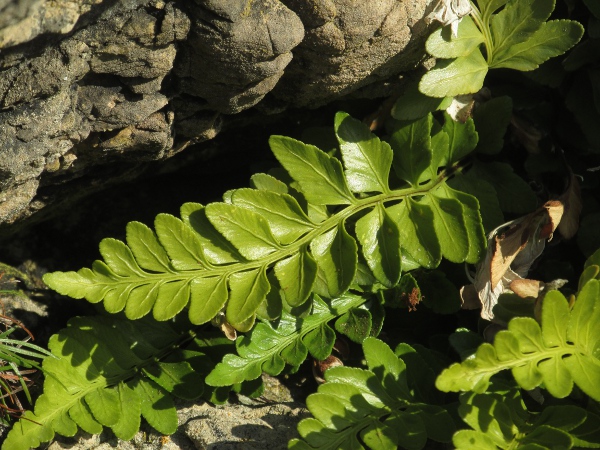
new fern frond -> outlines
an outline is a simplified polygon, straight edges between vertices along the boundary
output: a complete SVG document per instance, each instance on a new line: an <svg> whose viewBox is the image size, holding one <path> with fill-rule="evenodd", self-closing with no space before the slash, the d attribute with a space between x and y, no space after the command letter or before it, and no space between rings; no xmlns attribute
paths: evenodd
<svg viewBox="0 0 600 450"><path fill-rule="evenodd" d="M224 201L205 205L187 204L182 207L181 219L164 213L156 217L154 231L136 221L128 224L126 243L113 239L104 239L99 246L103 260L77 272L57 272L45 275L44 281L59 293L96 303L102 301L106 310L115 313L123 310L127 318L137 319L151 312L156 320L169 320L186 308L192 325L208 322L223 310L229 323L241 332L251 329L257 313L271 289L276 289L289 308L303 305L313 293L325 298L335 298L345 293L356 280L359 244L364 259L378 282L387 288L398 284L404 263L406 268L438 266L442 256L454 262L477 262L485 244L477 200L470 195L451 188L445 182L460 170L456 162L476 147L477 136L471 120L464 124L455 123L447 117L442 127L429 115L416 123L398 124L392 132L389 145L372 134L366 126L344 113L338 113L335 122L335 130L340 146L341 161L315 147L287 137L272 136L269 143L275 156L294 181L289 186L264 174L253 177L254 187L230 191Z"/></svg>

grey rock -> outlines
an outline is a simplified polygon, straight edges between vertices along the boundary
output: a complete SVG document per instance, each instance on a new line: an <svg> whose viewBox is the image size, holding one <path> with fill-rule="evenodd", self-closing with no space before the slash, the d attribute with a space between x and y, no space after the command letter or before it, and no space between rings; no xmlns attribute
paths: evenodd
<svg viewBox="0 0 600 450"><path fill-rule="evenodd" d="M195 2L189 7L193 25L175 71L181 81L182 92L204 100L207 109L229 114L237 113L256 104L276 85L292 58L291 50L300 43L304 35L303 25L296 15L277 0L254 2L204 0Z"/></svg>
<svg viewBox="0 0 600 450"><path fill-rule="evenodd" d="M423 42L427 29L422 18L429 0L376 0L365 2L346 0L198 0L183 2L161 0L0 0L0 228L10 233L9 227L48 209L49 205L68 202L70 196L80 196L139 172L123 165L166 159L192 144L215 138L232 120L227 116L234 114L262 120L257 112L275 114L292 107L316 107L344 97L382 97L391 94L400 82L400 74L416 69L423 60ZM69 183L76 186L69 195Z"/></svg>
<svg viewBox="0 0 600 450"><path fill-rule="evenodd" d="M273 91L274 96L285 103L298 107L307 106L319 106L365 87L370 87L368 96L385 96L390 94L393 87L389 82L395 75L415 69L423 58L423 46L426 28L423 18L428 2L385 0L375 0L367 2L356 2L349 0L282 0L287 6L298 14L306 27L306 37L294 52L294 57L281 81ZM373 89L378 84L379 90Z"/></svg>

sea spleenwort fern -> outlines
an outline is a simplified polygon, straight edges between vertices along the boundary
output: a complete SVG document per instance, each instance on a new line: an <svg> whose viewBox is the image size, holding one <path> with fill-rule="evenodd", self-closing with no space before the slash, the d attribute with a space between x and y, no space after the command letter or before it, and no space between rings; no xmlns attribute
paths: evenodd
<svg viewBox="0 0 600 450"><path fill-rule="evenodd" d="M113 239L104 239L99 246L104 261L95 261L91 269L47 274L43 280L59 293L94 302L103 301L107 311L114 313L124 310L126 318L137 319L151 312L156 320L170 320L187 306L190 323L201 324L211 320L224 309L228 323L240 331L252 329L257 311L274 285L289 308L303 305L313 293L329 299L341 296L355 281L358 264L358 248L379 284L390 287L399 282L401 271L419 267L434 268L443 256L453 262L476 262L485 244L478 203L474 197L449 187L445 182L458 171L457 162L475 148L478 138L470 119L466 124L455 123L447 116L442 127L429 115L415 123L399 124L392 131L389 144L372 134L365 125L343 113L338 113L334 123L342 162L315 147L287 137L273 136L270 140L271 150L293 180L289 185L264 174L253 177L254 187L230 191L223 201L205 205L187 204L182 207L181 219L165 214L157 215L154 232L146 226L135 222L128 224L126 243Z"/></svg>
<svg viewBox="0 0 600 450"><path fill-rule="evenodd" d="M404 361L402 356L398 356L383 342L372 337L364 340L363 347L368 369L345 367L334 367L325 373L326 383L318 387L318 392L307 397L307 406L314 417L302 420L297 428L303 439L293 439L289 444L289 449L300 450L316 449L333 450L340 448L359 449L366 445L368 449L378 450L402 448L423 449L429 439L439 442L449 442L455 430L455 425L448 411L441 406L429 404L419 396L419 390L409 384L407 370L410 360ZM423 377L419 369L423 370L422 365L412 377L421 387L421 391L427 391L428 376ZM402 350L396 353L411 354L414 350L402 343Z"/></svg>
<svg viewBox="0 0 600 450"><path fill-rule="evenodd" d="M484 392L488 387L492 376L504 370L511 370L516 381L522 388L530 390L542 385L554 397L563 398L569 395L575 385L596 401L600 401L600 356L598 352L600 345L600 279L590 279L582 288L572 309L563 294L558 291L550 291L543 299L541 327L534 319L526 317L516 317L509 322L508 329L497 334L493 344L483 343L477 350L475 354L462 362L453 364L437 378L436 387L443 391L465 391Z"/></svg>
<svg viewBox="0 0 600 450"><path fill-rule="evenodd" d="M53 356L45 359L42 366L45 376L43 394L37 399L34 412L28 411L20 421L13 426L2 446L3 450L28 450L53 439L56 432L64 436L74 436L79 428L91 434L100 434L104 427L110 427L116 436L125 440L131 439L139 429L141 416L154 428L164 434L173 434L179 425L172 396L187 399L195 399L203 393L205 369L213 364L203 353L193 350L183 350L179 347L192 340L193 335L180 326L170 323L159 323L148 318L137 321L129 321L122 317L98 317L71 318L68 326L50 339L49 346Z"/></svg>

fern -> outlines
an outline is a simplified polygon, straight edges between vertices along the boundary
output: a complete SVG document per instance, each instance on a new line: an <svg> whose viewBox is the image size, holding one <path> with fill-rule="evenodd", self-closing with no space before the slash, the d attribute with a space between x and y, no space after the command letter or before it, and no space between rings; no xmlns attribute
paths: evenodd
<svg viewBox="0 0 600 450"><path fill-rule="evenodd" d="M74 436L79 427L88 433L99 434L105 426L110 427L117 437L126 440L132 438L139 428L142 415L153 428L164 434L171 434L176 431L178 423L172 396L193 400L203 393L204 368L213 365L204 354L197 351L180 349L180 345L192 339L192 335L173 325L146 319L134 322L116 317L86 317L70 319L68 326L50 339L49 346L52 356L45 359L42 366L45 376L43 394L37 399L34 412L28 411L11 430L2 446L4 450L26 450L52 440L56 432L64 436Z"/></svg>
<svg viewBox="0 0 600 450"><path fill-rule="evenodd" d="M492 376L504 370L510 370L518 384L525 389L531 390L540 385L544 386L553 397L562 398L569 396L575 384L585 393L595 400L600 402L600 360L598 350L600 343L600 309L597 302L600 297L600 279L591 279L582 288L571 310L565 296L558 291L550 291L543 299L541 326L533 319L528 317L515 317L508 323L508 329L497 334L493 344L482 344L473 356L460 363L453 364L437 378L436 387L443 391L465 391L484 392L488 387Z"/></svg>
<svg viewBox="0 0 600 450"><path fill-rule="evenodd" d="M139 222L128 223L126 243L113 239L104 239L99 246L103 260L77 272L57 272L45 275L44 281L59 293L95 303L103 301L105 309L112 313L123 311L128 319L137 319L151 312L158 321L171 319L186 308L192 325L208 322L223 310L229 323L240 332L252 329L258 309L279 308L267 294L276 288L287 307L301 307L314 293L325 298L335 298L345 293L355 281L359 264L358 248L379 285L390 287L398 283L403 268L436 267L442 256L453 262L477 262L485 244L478 203L474 197L449 187L445 181L460 170L457 161L473 150L477 143L477 136L471 120L462 125L447 118L441 128L430 115L414 123L398 124L392 131L389 144L374 136L366 126L344 113L339 113L334 122L343 163L315 147L287 137L275 136L270 139L271 150L293 180L289 186L265 174L252 177L255 188L230 191L223 201L205 205L187 204L182 207L181 219L163 213L156 217L154 231Z"/></svg>
<svg viewBox="0 0 600 450"><path fill-rule="evenodd" d="M423 448L429 439L441 442L449 442L456 427L448 411L440 406L424 403L417 390L409 388L409 378L406 361L399 357L384 343L374 338L367 338L363 343L363 349L369 370L347 367L334 367L325 373L326 383L320 386L317 393L310 395L307 399L307 405L314 418L303 419L297 428L302 438L290 441L289 449L314 449L363 448L362 443L373 450L394 449L398 446L413 449ZM414 364L414 368L422 369L410 379L420 384L423 391L428 391L426 371L432 369ZM413 349L404 344L400 352L410 354ZM418 381L425 380L425 384Z"/></svg>
<svg viewBox="0 0 600 450"><path fill-rule="evenodd" d="M453 437L454 448L461 450L487 450L525 448L537 449L548 448L570 449L574 447L600 448L600 417L595 414L580 407L572 405L548 406L539 413L528 411L518 389L497 387L491 392L480 394L469 392L460 395L459 416L473 429L463 429L456 432Z"/></svg>
<svg viewBox="0 0 600 450"><path fill-rule="evenodd" d="M237 339L236 346L239 356L228 353L206 378L206 384L213 386L227 386L260 377L263 372L273 375L279 375L288 363L295 371L310 353L316 360L325 360L330 354L335 341L335 332L327 323L339 316L337 323L340 323L354 314L356 309L365 302L365 297L346 294L331 300L328 305L318 297L315 297L311 314L305 318L296 318L285 311L276 323L266 322L257 323L251 332ZM363 310L370 317L369 310ZM363 335L361 340L367 337Z"/></svg>

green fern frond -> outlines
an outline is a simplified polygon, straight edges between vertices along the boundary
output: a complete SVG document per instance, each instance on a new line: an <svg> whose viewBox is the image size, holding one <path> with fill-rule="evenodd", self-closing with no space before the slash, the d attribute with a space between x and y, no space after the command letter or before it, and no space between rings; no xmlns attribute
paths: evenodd
<svg viewBox="0 0 600 450"><path fill-rule="evenodd" d="M318 392L307 397L307 406L314 417L302 420L297 428L302 439L292 439L288 448L296 450L314 449L363 448L363 444L373 450L402 448L417 449L425 448L428 438L439 442L450 442L455 426L449 413L440 406L428 404L410 389L407 379L407 367L402 357L398 357L385 343L374 338L368 338L362 343L369 370L349 367L333 367L325 373L326 382L318 388ZM404 352L409 353L413 350L406 346ZM417 381L419 377L413 376L411 381Z"/></svg>
<svg viewBox="0 0 600 450"><path fill-rule="evenodd" d="M137 319L151 312L156 320L169 320L187 307L190 321L194 324L206 323L224 309L228 323L240 331L251 330L258 309L275 287L288 307L301 307L314 293L325 298L335 298L345 293L356 280L359 244L363 257L378 283L391 288L399 282L405 257L428 269L438 265L442 256L454 262L477 262L485 244L477 199L446 186L447 179L457 171L456 161L474 149L478 139L472 123L458 124L447 118L443 127L435 125L431 115L415 123L398 124L389 144L374 136L364 124L340 112L335 119L335 130L340 146L341 161L312 146L287 137L273 136L270 141L272 151L293 181L289 186L265 174L253 176L254 187L230 191L224 201L205 205L187 204L182 207L181 219L163 213L156 217L155 231L137 222L128 224L126 243L113 239L104 239L99 246L103 260L77 272L57 272L45 275L44 281L59 293L94 302L103 301L107 311L115 313L123 310L128 318Z"/></svg>
<svg viewBox="0 0 600 450"><path fill-rule="evenodd" d="M516 317L509 322L508 329L497 334L493 344L484 343L479 347L474 355L459 363L453 364L440 375L436 382L437 388L443 391L465 391L484 392L488 387L492 376L504 370L510 370L518 384L523 388L529 390L541 385L554 397L561 398L568 396L576 384L585 394L600 402L600 307L600 280L590 279L578 293L574 306L570 310L568 300L558 291L551 291L543 298L541 326L533 319L528 317Z"/></svg>
<svg viewBox="0 0 600 450"><path fill-rule="evenodd" d="M349 318L354 310L367 300L363 297L347 293L326 303L315 295L311 314L305 318L297 318L283 311L281 318L275 322L258 322L251 332L237 338L236 345L238 355L227 354L205 379L207 384L213 386L226 386L258 378L264 372L273 375L280 375L286 364L296 369L306 358L309 352L317 360L323 360L330 355L335 339L335 332L327 323L339 316L336 326L339 330L338 322Z"/></svg>
<svg viewBox="0 0 600 450"><path fill-rule="evenodd" d="M571 449L575 447L600 448L600 417L590 411L573 405L548 406L539 413L528 411L518 389L499 388L495 385L493 391L482 394L464 393L460 395L459 415L471 428L457 431L453 437L454 448L461 450L488 450L526 448L536 449L549 448Z"/></svg>
<svg viewBox="0 0 600 450"><path fill-rule="evenodd" d="M141 417L162 434L175 433L178 423L172 396L192 400L202 395L204 374L195 370L206 367L208 358L200 352L180 349L181 344L192 339L191 335L169 323L158 323L150 319L131 321L116 317L82 317L69 320L68 326L50 339L49 346L52 355L44 359L42 367L45 377L43 393L36 401L34 412L28 411L19 422L14 425L2 446L2 450L28 450L53 439L55 433L73 437L79 428L96 435L109 426L118 438L130 440L139 429Z"/></svg>

